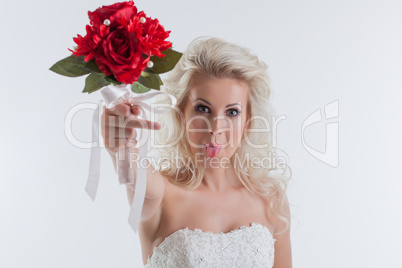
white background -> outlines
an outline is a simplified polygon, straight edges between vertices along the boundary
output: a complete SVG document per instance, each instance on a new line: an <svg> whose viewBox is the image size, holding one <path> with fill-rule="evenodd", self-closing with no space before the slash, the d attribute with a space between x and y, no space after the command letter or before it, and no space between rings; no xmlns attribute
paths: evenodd
<svg viewBox="0 0 402 268"><path fill-rule="evenodd" d="M274 93L273 104L278 113L287 116L278 126L278 146L289 155L293 174L288 191L292 214L291 235L294 267L402 267L400 258L402 235L401 131L402 69L402 1L317 0L303 1L143 1L134 2L152 18L158 18L166 30L173 30L169 38L176 50L183 51L194 38L203 35L217 36L251 49L268 64ZM1 27L1 94L0 267L83 268L142 267L139 239L127 222L129 207L124 186L119 185L108 155L103 151L101 180L97 197L94 204L85 191L90 150L78 148L69 143L64 134L64 120L69 109L82 102L97 103L100 94L82 94L84 78L69 78L58 75L48 70L51 65L70 54L67 48L73 48L72 36L85 33L85 25L89 23L86 12L114 2L89 0L83 1L21 1L2 3ZM313 112L336 100L339 100L339 117L329 121L339 123L339 164L335 169L310 155L301 143L301 124ZM77 140L90 142L92 110L87 109L74 116L72 127ZM325 149L325 120L306 129L306 143L322 153Z"/></svg>

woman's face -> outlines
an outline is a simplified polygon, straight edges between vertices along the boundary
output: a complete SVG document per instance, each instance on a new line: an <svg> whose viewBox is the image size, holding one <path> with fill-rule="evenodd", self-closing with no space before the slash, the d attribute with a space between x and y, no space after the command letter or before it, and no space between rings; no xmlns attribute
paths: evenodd
<svg viewBox="0 0 402 268"><path fill-rule="evenodd" d="M241 141L247 118L247 109L248 89L245 83L235 79L229 78L208 78L200 76L194 79L193 85L189 93L187 102L184 108L184 120L187 139L194 154L197 161L202 160L206 157L210 159L215 158L221 159L226 158L229 160L236 150Z"/></svg>

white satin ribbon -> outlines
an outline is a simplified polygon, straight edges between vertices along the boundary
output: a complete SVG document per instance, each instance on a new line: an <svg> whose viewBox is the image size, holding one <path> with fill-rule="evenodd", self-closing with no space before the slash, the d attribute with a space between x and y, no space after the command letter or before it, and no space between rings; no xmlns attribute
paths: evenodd
<svg viewBox="0 0 402 268"><path fill-rule="evenodd" d="M160 94L169 96L171 101L169 109L164 110L160 110L153 107L152 112L158 114L162 114L167 112L175 106L177 101L173 95L152 89L146 93L138 94L132 92L130 84L122 84L117 86L113 85L106 86L100 89L101 94L105 104L106 108L110 109L121 103L127 102L130 98L130 103L138 106L141 110L143 119L147 120L146 114L144 108L151 111L151 106L144 102ZM94 112L92 126L92 140L96 145L91 147L89 174L85 190L94 202L99 182L100 172L99 120L99 104ZM136 180L134 197L129 215L128 222L136 234L137 232L146 191L146 173L147 169L141 165L137 164ZM134 184L134 174L130 158L133 151L131 147L121 147L117 153L116 162L119 184ZM149 141L148 136L148 129L141 128L142 132L141 139L146 138L146 142L140 147L139 145L137 163L141 163L140 159L147 157Z"/></svg>

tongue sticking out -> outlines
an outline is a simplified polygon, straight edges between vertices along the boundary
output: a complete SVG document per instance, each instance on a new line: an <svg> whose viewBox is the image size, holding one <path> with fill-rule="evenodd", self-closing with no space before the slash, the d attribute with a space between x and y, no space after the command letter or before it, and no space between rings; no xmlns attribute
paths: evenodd
<svg viewBox="0 0 402 268"><path fill-rule="evenodd" d="M206 150L209 157L212 158L216 156L221 150L221 148L219 147L215 147L210 146L206 147Z"/></svg>

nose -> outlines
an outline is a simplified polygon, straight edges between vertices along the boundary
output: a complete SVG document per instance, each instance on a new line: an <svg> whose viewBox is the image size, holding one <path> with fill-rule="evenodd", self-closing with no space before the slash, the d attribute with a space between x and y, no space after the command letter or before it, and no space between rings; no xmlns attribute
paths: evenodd
<svg viewBox="0 0 402 268"><path fill-rule="evenodd" d="M218 135L222 134L222 129L225 119L226 118L219 119L221 118L214 118L213 123L210 125L213 126L209 129L209 133L213 135Z"/></svg>
<svg viewBox="0 0 402 268"><path fill-rule="evenodd" d="M218 130L219 131L215 131L209 130L209 133L213 135L220 135L222 132Z"/></svg>

